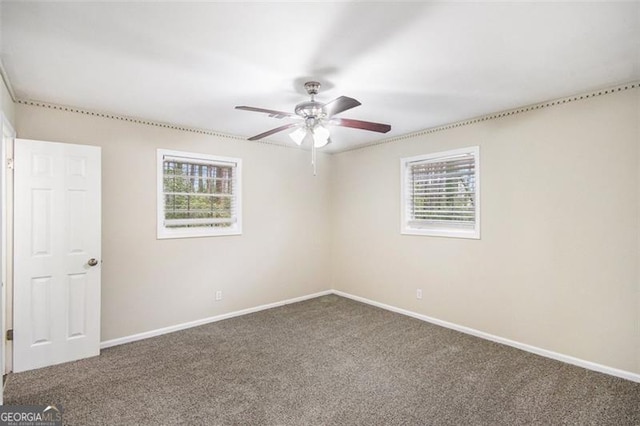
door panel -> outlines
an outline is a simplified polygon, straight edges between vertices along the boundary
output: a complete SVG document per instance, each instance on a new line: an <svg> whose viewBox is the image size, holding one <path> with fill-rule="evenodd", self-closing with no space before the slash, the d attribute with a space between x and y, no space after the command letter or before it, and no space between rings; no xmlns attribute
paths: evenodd
<svg viewBox="0 0 640 426"><path fill-rule="evenodd" d="M86 332L87 290L87 274L72 274L68 276L68 287L67 291L68 297L68 327L67 338L73 338L84 337Z"/></svg>
<svg viewBox="0 0 640 426"><path fill-rule="evenodd" d="M32 278L31 283L31 304L30 310L31 312L32 330L31 345L37 345L51 343L51 313L50 309L51 303L51 299L52 277L48 276L44 277Z"/></svg>
<svg viewBox="0 0 640 426"><path fill-rule="evenodd" d="M32 247L32 257L51 256L52 210L51 201L52 203L52 191L49 189L42 189L36 188L31 190L31 203L32 227L31 231Z"/></svg>
<svg viewBox="0 0 640 426"><path fill-rule="evenodd" d="M14 371L18 372L83 358L99 354L100 330L100 261L93 267L88 262L91 258L100 259L100 231L101 171L100 148L96 147L16 139L15 144L14 198L15 220L14 247Z"/></svg>

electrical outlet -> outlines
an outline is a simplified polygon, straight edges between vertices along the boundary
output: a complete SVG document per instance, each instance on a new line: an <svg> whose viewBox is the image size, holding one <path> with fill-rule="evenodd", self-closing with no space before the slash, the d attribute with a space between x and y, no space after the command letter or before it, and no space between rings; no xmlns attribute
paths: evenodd
<svg viewBox="0 0 640 426"><path fill-rule="evenodd" d="M216 290L215 296L215 300L218 301L222 300L222 291L218 290L217 292Z"/></svg>
<svg viewBox="0 0 640 426"><path fill-rule="evenodd" d="M416 298L418 299L422 299L422 289L417 289L416 292Z"/></svg>

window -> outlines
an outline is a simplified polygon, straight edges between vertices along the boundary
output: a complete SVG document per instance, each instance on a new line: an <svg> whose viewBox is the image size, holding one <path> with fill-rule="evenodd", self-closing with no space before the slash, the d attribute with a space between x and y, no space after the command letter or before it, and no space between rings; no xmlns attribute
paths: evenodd
<svg viewBox="0 0 640 426"><path fill-rule="evenodd" d="M479 191L479 146L401 159L402 187L402 224L401 233L406 234L440 236L478 239L480 234L479 225L480 221L479 206L480 202Z"/></svg>
<svg viewBox="0 0 640 426"><path fill-rule="evenodd" d="M158 174L158 215L157 238L176 238L227 235L241 235L241 159L158 149L157 155Z"/></svg>

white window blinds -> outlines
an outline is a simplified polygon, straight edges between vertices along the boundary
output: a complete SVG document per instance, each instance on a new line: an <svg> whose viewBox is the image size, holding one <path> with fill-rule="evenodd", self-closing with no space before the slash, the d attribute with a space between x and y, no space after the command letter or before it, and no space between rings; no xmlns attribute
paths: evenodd
<svg viewBox="0 0 640 426"><path fill-rule="evenodd" d="M159 218L164 230L175 231L184 230L187 237L201 230L209 230L200 235L230 234L229 230L238 228L239 216L239 160L219 158L195 154L189 155L177 155L164 152L160 154L162 179L160 196L162 203Z"/></svg>
<svg viewBox="0 0 640 426"><path fill-rule="evenodd" d="M403 232L408 233L447 236L457 236L475 238L479 237L478 178L478 147L402 159L403 177Z"/></svg>

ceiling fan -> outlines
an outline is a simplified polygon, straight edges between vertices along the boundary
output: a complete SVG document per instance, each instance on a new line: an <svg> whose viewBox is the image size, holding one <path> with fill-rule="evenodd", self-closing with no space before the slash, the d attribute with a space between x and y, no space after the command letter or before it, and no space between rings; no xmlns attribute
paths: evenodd
<svg viewBox="0 0 640 426"><path fill-rule="evenodd" d="M290 118L296 121L280 126L249 138L252 142L285 130L294 129L289 135L297 145L301 145L310 135L313 142L311 143L312 159L315 175L315 150L325 146L331 142L330 133L327 126L331 125L371 131L382 133L386 133L391 130L391 125L365 121L334 117L338 114L361 105L359 101L349 97L341 96L327 103L316 102L315 97L318 93L320 82L310 81L304 84L305 89L311 97L310 101L303 102L296 105L293 113L248 106L236 106L235 109L264 113L276 119Z"/></svg>

